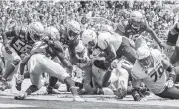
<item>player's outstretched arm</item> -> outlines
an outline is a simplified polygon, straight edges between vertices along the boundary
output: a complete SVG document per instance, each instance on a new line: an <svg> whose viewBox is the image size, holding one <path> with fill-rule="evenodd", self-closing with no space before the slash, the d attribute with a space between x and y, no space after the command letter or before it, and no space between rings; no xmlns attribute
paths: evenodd
<svg viewBox="0 0 179 109"><path fill-rule="evenodd" d="M165 82L166 87L170 88L173 87L176 76L176 75L173 65L171 65L169 61L163 58L162 59L162 63L164 67L164 70L165 68L168 74L168 77L166 83Z"/></svg>
<svg viewBox="0 0 179 109"><path fill-rule="evenodd" d="M165 47L163 42L158 38L155 32L152 28L148 26L148 25L147 23L146 30L147 32L151 34L149 35L153 36L151 37L155 39L154 40L158 43L161 48L164 48Z"/></svg>

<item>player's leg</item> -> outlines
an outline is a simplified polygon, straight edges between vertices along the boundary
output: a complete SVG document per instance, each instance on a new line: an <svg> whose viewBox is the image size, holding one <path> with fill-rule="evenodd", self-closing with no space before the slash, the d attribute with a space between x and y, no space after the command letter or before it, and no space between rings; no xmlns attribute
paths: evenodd
<svg viewBox="0 0 179 109"><path fill-rule="evenodd" d="M179 87L175 86L171 87L173 88L166 88L161 94L157 94L159 97L173 99L179 99Z"/></svg>
<svg viewBox="0 0 179 109"><path fill-rule="evenodd" d="M6 60L7 60L5 64L6 64L5 69L3 73L2 81L3 80L7 80L7 79L13 72L18 65L20 63L21 59L13 48L11 48L12 54L8 54L5 50L4 46L2 49L2 51L3 55Z"/></svg>
<svg viewBox="0 0 179 109"><path fill-rule="evenodd" d="M27 90L19 95L15 96L14 99L18 100L22 100L26 98L27 96L32 94L33 93L37 91L41 88L42 84L41 77L41 72L31 72L30 77L32 83L33 84L29 86Z"/></svg>
<svg viewBox="0 0 179 109"><path fill-rule="evenodd" d="M176 46L174 52L171 57L170 60L171 63L174 64L179 61L179 56L178 58L179 52L179 37L176 42Z"/></svg>
<svg viewBox="0 0 179 109"><path fill-rule="evenodd" d="M49 81L49 83L47 87L47 93L50 94L59 94L59 92L55 90L54 89L54 88L58 81L58 78L53 76L50 76Z"/></svg>
<svg viewBox="0 0 179 109"><path fill-rule="evenodd" d="M43 68L37 59L38 58L43 59L38 56L34 55L33 55L29 61L28 64L28 70L30 74L30 78L32 85L29 86L27 90L19 95L17 95L13 98L17 100L22 100L26 98L26 97L32 93L36 92L38 90L42 87L41 75L43 72Z"/></svg>
<svg viewBox="0 0 179 109"><path fill-rule="evenodd" d="M86 66L81 69L84 71L83 85L83 87L79 92L80 96L82 94L87 94L91 93L92 87L91 85L92 81L92 66L90 65L88 66Z"/></svg>
<svg viewBox="0 0 179 109"><path fill-rule="evenodd" d="M170 60L171 64L174 64L179 61L179 47L176 46L174 52L171 57Z"/></svg>
<svg viewBox="0 0 179 109"><path fill-rule="evenodd" d="M68 85L70 86L70 90L72 93L74 97L74 100L79 101L85 101L78 96L77 87L75 86L75 82L72 80L70 76L63 67L59 64L55 62L44 56L40 56L39 54L39 58L40 57L43 59L37 58L41 60L39 61L41 66L42 66L42 69L51 76L57 77L59 79L64 82Z"/></svg>
<svg viewBox="0 0 179 109"><path fill-rule="evenodd" d="M118 77L115 85L115 81L114 80L114 84L117 90L113 92L115 93L114 94L118 96L118 98L122 99L123 98L127 95L127 91L128 83L129 75L127 70L123 68L117 68L116 72L117 70L116 74L117 73L120 75L115 75Z"/></svg>

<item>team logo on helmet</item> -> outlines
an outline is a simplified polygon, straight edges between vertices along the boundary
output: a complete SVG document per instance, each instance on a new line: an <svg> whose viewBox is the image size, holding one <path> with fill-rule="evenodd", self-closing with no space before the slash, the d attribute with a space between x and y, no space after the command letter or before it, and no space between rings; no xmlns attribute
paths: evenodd
<svg viewBox="0 0 179 109"><path fill-rule="evenodd" d="M42 37L44 35L42 35L44 31L44 26L39 22L32 22L29 26L28 30L29 30L30 35L31 39L35 42L39 41Z"/></svg>
<svg viewBox="0 0 179 109"><path fill-rule="evenodd" d="M97 37L96 33L92 30L85 30L82 34L82 41L85 46L90 47L94 47L96 45L97 41Z"/></svg>
<svg viewBox="0 0 179 109"><path fill-rule="evenodd" d="M80 24L76 21L74 20L72 20L68 22L67 25L68 38L71 40L74 40L78 35L79 37L80 31L81 33L81 28Z"/></svg>

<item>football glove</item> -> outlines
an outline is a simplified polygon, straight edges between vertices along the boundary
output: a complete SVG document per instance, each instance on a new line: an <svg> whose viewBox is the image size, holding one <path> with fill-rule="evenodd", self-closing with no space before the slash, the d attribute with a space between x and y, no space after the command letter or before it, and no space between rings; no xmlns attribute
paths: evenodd
<svg viewBox="0 0 179 109"><path fill-rule="evenodd" d="M108 62L103 60L95 60L94 63L95 66L102 69L107 70L111 63Z"/></svg>
<svg viewBox="0 0 179 109"><path fill-rule="evenodd" d="M127 94L127 90L122 84L119 86L122 86L118 89L117 90L116 94L119 99L123 99Z"/></svg>
<svg viewBox="0 0 179 109"><path fill-rule="evenodd" d="M141 101L143 98L143 96L140 92L140 88L136 88L132 89L132 95L134 99L134 101Z"/></svg>
<svg viewBox="0 0 179 109"><path fill-rule="evenodd" d="M5 44L4 46L6 51L8 54L12 54L12 50L11 52L9 44Z"/></svg>

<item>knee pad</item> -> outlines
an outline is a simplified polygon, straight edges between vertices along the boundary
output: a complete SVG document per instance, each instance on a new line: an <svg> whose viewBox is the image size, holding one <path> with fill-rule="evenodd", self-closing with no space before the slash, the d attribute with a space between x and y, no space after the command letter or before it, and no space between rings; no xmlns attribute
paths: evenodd
<svg viewBox="0 0 179 109"><path fill-rule="evenodd" d="M109 88L107 87L103 87L105 88L102 88L104 95L114 95L113 91Z"/></svg>

